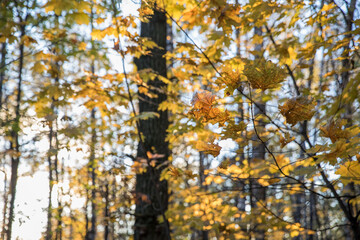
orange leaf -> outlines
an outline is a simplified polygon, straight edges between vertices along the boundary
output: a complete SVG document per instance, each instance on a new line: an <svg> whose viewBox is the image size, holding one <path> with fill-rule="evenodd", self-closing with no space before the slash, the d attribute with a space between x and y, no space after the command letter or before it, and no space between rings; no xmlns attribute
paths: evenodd
<svg viewBox="0 0 360 240"><path fill-rule="evenodd" d="M198 141L196 144L196 149L206 154L210 154L216 157L219 155L221 148L219 145L211 143L209 143L202 141Z"/></svg>

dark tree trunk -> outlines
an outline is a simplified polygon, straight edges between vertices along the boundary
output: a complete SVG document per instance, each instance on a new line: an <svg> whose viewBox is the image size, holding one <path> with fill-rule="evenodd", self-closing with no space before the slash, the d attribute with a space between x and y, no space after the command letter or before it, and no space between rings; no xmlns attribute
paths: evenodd
<svg viewBox="0 0 360 240"><path fill-rule="evenodd" d="M88 239L90 240L95 240L96 236L97 229L96 226L97 219L96 218L96 173L95 150L96 139L95 120L95 109L93 109L91 113L92 128L91 149L91 153L90 162L92 187L91 190L91 210L92 208L91 215L92 213L91 220L91 231L92 237Z"/></svg>
<svg viewBox="0 0 360 240"><path fill-rule="evenodd" d="M316 229L315 224L315 223L318 219L317 212L317 208L316 204L317 202L316 198L317 196L312 192L310 192L309 207L309 228L312 229ZM316 239L314 234L311 234L307 236L307 238L308 240L312 240ZM314 182L312 182L311 185L311 190L314 191Z"/></svg>
<svg viewBox="0 0 360 240"><path fill-rule="evenodd" d="M49 136L49 149L48 153L49 181L49 191L48 200L47 219L47 224L46 235L45 239L47 240L51 240L52 238L52 200L53 180L53 174L52 157L52 153L53 147L52 149L53 131L53 125L52 121L49 121L49 129L50 127Z"/></svg>
<svg viewBox="0 0 360 240"><path fill-rule="evenodd" d="M111 190L111 202L114 204L118 203L117 202L117 186L116 177L114 176L112 177ZM109 221L109 226L110 234L109 232L110 238L111 240L115 240L115 222L113 221ZM110 218L112 218L114 214L112 210L111 212L109 209L109 214Z"/></svg>
<svg viewBox="0 0 360 240"><path fill-rule="evenodd" d="M2 224L1 239L5 239L6 229L7 213L8 197L7 180L7 174L5 170L4 173L4 188L3 199L4 203L3 208L3 217Z"/></svg>
<svg viewBox="0 0 360 240"><path fill-rule="evenodd" d="M58 197L57 201L58 203L57 214L56 219L57 217L57 222L55 239L58 240L62 240L63 229L62 228L62 222L63 224L62 218L63 206L61 201L61 197L59 197L63 195L63 188L59 189L58 190ZM58 163L58 156L57 154L59 149L59 145L57 132L58 130L58 125L56 121L56 131L54 135L55 135L55 145L56 151L54 168L55 172L56 182L59 183L60 181ZM62 162L61 168L61 172L60 172L63 180L64 173L65 171L64 166L64 162Z"/></svg>
<svg viewBox="0 0 360 240"><path fill-rule="evenodd" d="M97 179L96 168L97 166L95 156L96 134L95 126L96 122L95 113L95 109L92 109L91 114L91 123L92 133L91 137L90 150L89 169L88 173L91 180L91 197L90 201L91 205L91 227L89 230L87 227L86 240L94 240L96 239L97 229L97 213L96 192L97 192L96 187L96 177Z"/></svg>
<svg viewBox="0 0 360 240"><path fill-rule="evenodd" d="M199 159L199 177L200 189L205 190L207 190L207 186L203 184L205 180L205 173L204 175L205 167L206 169L204 162L205 164L206 157L204 153L202 152L200 152ZM209 239L208 234L209 236L208 231L204 230L202 230L201 229L200 234L202 240L207 240Z"/></svg>
<svg viewBox="0 0 360 240"><path fill-rule="evenodd" d="M3 96L3 89L5 76L6 52L6 44L5 42L1 44L1 53L0 72L0 113L2 110L2 106L3 100L2 102ZM3 166L4 168L4 188L3 199L4 203L3 208L3 217L2 224L1 239L5 239L6 230L7 210L8 198L7 179L7 175L5 166L5 162Z"/></svg>
<svg viewBox="0 0 360 240"><path fill-rule="evenodd" d="M168 203L168 185L166 181L160 181L160 172L164 169L165 164L158 168L152 167L148 163L147 172L136 175L136 196L135 227L134 240L159 239L170 239L169 226L164 214L167 209ZM159 114L159 118L152 118L145 120L140 120L139 126L139 130L143 137L140 141L138 148L138 158L148 159L147 152L156 153L165 155L164 157L156 159L156 165L164 163L167 159L170 153L168 144L165 140L166 136L166 131L169 124L167 111L159 111L158 107L160 103L166 100L166 96L163 92L155 90L150 90L157 95L157 98L150 98L143 94L139 93L139 109L140 113L151 112L155 112ZM162 76L166 77L166 61L163 57L166 47L166 17L164 13L154 9L154 15L150 16L149 22L145 23L141 22L141 37L146 37L155 42L161 49L152 49L151 55L142 56L135 62L139 70L150 68ZM148 81L148 85L159 89L167 86L157 78L152 81ZM162 217L165 221L159 222L159 217Z"/></svg>
<svg viewBox="0 0 360 240"><path fill-rule="evenodd" d="M87 237L89 229L89 215L88 211L89 212L88 208L89 202L89 190L87 189L89 184L88 185L88 180L87 178L87 183L85 187L86 189L86 199L84 208L85 222L85 240L87 240Z"/></svg>
<svg viewBox="0 0 360 240"><path fill-rule="evenodd" d="M110 221L109 208L109 184L107 181L105 184L105 189L104 196L105 200L104 213L105 223L104 236L104 240L108 240L109 238L109 225Z"/></svg>
<svg viewBox="0 0 360 240"><path fill-rule="evenodd" d="M16 189L18 177L18 170L20 159L20 146L19 142L20 120L20 110L22 90L22 74L24 59L24 44L20 44L20 50L18 79L17 94L15 112L15 117L14 121L12 125L11 136L10 149L14 150L14 154L11 158L11 170L10 187L9 185L10 191L10 201L8 222L7 235L7 239L11 240L12 230L12 224L14 220L14 213L16 193ZM21 32L20 39L25 35L25 25L21 25Z"/></svg>
<svg viewBox="0 0 360 240"><path fill-rule="evenodd" d="M5 42L1 44L1 54L0 71L0 113L2 110L2 106L3 100L2 102L3 96L3 88L5 76L6 54L6 42Z"/></svg>
<svg viewBox="0 0 360 240"><path fill-rule="evenodd" d="M64 164L61 165L61 171L59 168L59 164L58 153L59 149L58 128L59 130L58 122L58 118L57 120L58 115L57 113L58 99L54 97L52 99L52 106L51 104L52 113L55 117L55 130L53 130L53 136L55 141L54 156L54 169L56 183L60 183L60 177L59 175L63 176L64 174ZM55 239L57 240L61 240L62 238L62 214L63 208L61 200L61 197L63 193L63 188L61 187L62 188L58 188L58 196L57 201L58 205L56 213L57 224L55 232ZM60 71L61 71L59 62L55 62L57 72L54 81L55 86L59 88L59 75ZM59 173L60 170L60 175Z"/></svg>
<svg viewBox="0 0 360 240"><path fill-rule="evenodd" d="M96 143L97 139L96 132L96 110L94 107L91 112L91 118L90 116L91 126L91 134L90 151L90 155L88 167L88 173L91 180L91 220L90 218L91 224L91 229L86 228L86 240L95 240L97 232L97 218L96 213L97 215L96 192L96 180L97 176L96 171L97 165L95 157ZM92 5L90 18L91 24L91 30L93 30L93 22L94 16L93 7ZM91 64L91 70L92 76L94 76L95 70L95 64L94 59ZM91 40L92 49L94 52L94 41ZM88 226L88 219L87 224Z"/></svg>
<svg viewBox="0 0 360 240"><path fill-rule="evenodd" d="M357 4L357 0L351 0L347 5L347 13L345 19L345 27L346 25L345 33L346 31L345 38L349 41L343 50L342 55L343 59L342 62L340 91L342 93L349 82L350 78L350 72L352 67L351 64L350 50L352 35L351 30L352 32L353 26L352 28L354 18L354 14L356 10ZM347 239L353 238L354 239L360 239L360 220L358 220L358 210L356 205L348 204L348 219L351 225L350 229L352 232L352 234L347 235ZM352 126L353 122L352 116L354 112L353 106L349 103L342 107L345 108L345 112L342 117L347 120L347 126ZM358 194L355 190L354 184L353 182L346 185L344 189L348 194L355 196ZM347 201L351 201L348 198Z"/></svg>

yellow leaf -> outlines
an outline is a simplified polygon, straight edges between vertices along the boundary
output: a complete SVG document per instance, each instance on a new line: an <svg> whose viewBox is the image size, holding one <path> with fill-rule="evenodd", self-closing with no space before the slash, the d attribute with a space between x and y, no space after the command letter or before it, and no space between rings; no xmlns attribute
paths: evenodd
<svg viewBox="0 0 360 240"><path fill-rule="evenodd" d="M97 29L94 29L91 34L93 40L101 40L104 36L104 35L101 30Z"/></svg>
<svg viewBox="0 0 360 240"><path fill-rule="evenodd" d="M329 4L324 4L321 10L322 12L326 12L330 10L336 6L332 3Z"/></svg>
<svg viewBox="0 0 360 240"><path fill-rule="evenodd" d="M79 50L84 50L82 51L86 50L86 48L87 44L84 42L79 43L79 47L78 45Z"/></svg>
<svg viewBox="0 0 360 240"><path fill-rule="evenodd" d="M77 6L78 4L77 9L80 11L85 11L89 13L91 13L91 4L85 1L79 1L78 3L77 1Z"/></svg>
<svg viewBox="0 0 360 240"><path fill-rule="evenodd" d="M205 179L205 185L210 185L213 179L213 176L207 176Z"/></svg>
<svg viewBox="0 0 360 240"><path fill-rule="evenodd" d="M42 72L46 71L46 66L44 66L41 62L37 61L39 62L36 62L32 68L32 70L38 73L44 73Z"/></svg>
<svg viewBox="0 0 360 240"><path fill-rule="evenodd" d="M292 231L291 230L290 235L292 238L298 236L299 235L299 231Z"/></svg>
<svg viewBox="0 0 360 240"><path fill-rule="evenodd" d="M75 22L80 25L85 24L85 25L89 24L90 20L88 15L85 13L73 13L72 16Z"/></svg>
<svg viewBox="0 0 360 240"><path fill-rule="evenodd" d="M352 182L357 183L355 184L360 184L360 163L357 161L350 161L348 162L347 162L339 168L336 172L337 175L338 173L341 177L341 178L345 184Z"/></svg>
<svg viewBox="0 0 360 240"><path fill-rule="evenodd" d="M215 178L214 176L214 181L213 179L214 183L219 184L223 183L224 181L223 177L222 179L221 176L216 176Z"/></svg>
<svg viewBox="0 0 360 240"><path fill-rule="evenodd" d="M266 180L262 178L260 178L259 180L258 178L258 183L263 186L265 187L270 185L267 180Z"/></svg>

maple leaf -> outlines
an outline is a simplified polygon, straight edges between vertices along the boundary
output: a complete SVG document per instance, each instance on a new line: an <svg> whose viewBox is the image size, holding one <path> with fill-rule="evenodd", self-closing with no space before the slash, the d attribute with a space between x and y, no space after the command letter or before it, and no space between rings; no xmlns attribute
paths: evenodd
<svg viewBox="0 0 360 240"><path fill-rule="evenodd" d="M213 119L217 117L220 113L220 110L217 108L211 108L209 112L208 111L208 116L206 116L210 119Z"/></svg>
<svg viewBox="0 0 360 240"><path fill-rule="evenodd" d="M235 140L241 137L241 132L245 130L246 129L246 125L244 122L234 123L236 122L232 119L229 121L227 121L227 126L223 128L222 135L224 137L231 138Z"/></svg>
<svg viewBox="0 0 360 240"><path fill-rule="evenodd" d="M334 165L337 163L337 159L340 158L345 158L347 157L349 148L351 148L351 146L348 142L347 144L345 139L340 139L335 143L331 145L330 152L328 152L322 155L321 158L333 165Z"/></svg>
<svg viewBox="0 0 360 240"><path fill-rule="evenodd" d="M351 161L347 162L343 165L335 172L340 175L341 175L341 180L342 178L344 184L349 184L347 183L353 182L357 184L360 184L360 163L356 161Z"/></svg>
<svg viewBox="0 0 360 240"><path fill-rule="evenodd" d="M214 116L218 113L216 109L212 109L213 102L215 101L215 97L212 93L207 91L202 91L204 92L196 93L194 96L192 100L193 108L190 112L197 120L199 120L203 117L205 118L204 121L208 121L209 115Z"/></svg>
<svg viewBox="0 0 360 240"><path fill-rule="evenodd" d="M257 59L253 61L247 60L247 64L243 72L246 77L252 88L264 90L278 87L280 83L284 81L286 76L286 73L283 68L280 67L270 61L266 61L265 59Z"/></svg>
<svg viewBox="0 0 360 240"><path fill-rule="evenodd" d="M219 123L219 126L224 126L225 122L227 122L229 118L229 113L226 109L225 112L221 112L219 109L215 108L212 109L216 109L206 118L211 124Z"/></svg>
<svg viewBox="0 0 360 240"><path fill-rule="evenodd" d="M350 132L346 129L343 130L342 128L345 124L346 120L341 120L343 121L330 121L326 126L320 127L321 132L320 136L324 136L325 137L330 138L333 143L342 138L344 139L348 139L350 136Z"/></svg>
<svg viewBox="0 0 360 240"><path fill-rule="evenodd" d="M244 82L246 79L244 75L243 74L243 65L239 65L241 66L236 68L235 69L226 65L225 65L222 70L222 77L220 77L217 81L222 84L224 84L228 87L225 90L225 96L229 96L239 87L240 87L241 82Z"/></svg>
<svg viewBox="0 0 360 240"><path fill-rule="evenodd" d="M279 106L280 113L286 118L286 122L292 125L294 125L298 122L302 121L309 120L311 119L315 112L315 106L316 102L306 97L301 96L299 97L289 99L281 106Z"/></svg>
<svg viewBox="0 0 360 240"><path fill-rule="evenodd" d="M210 111L211 108L213 103L215 100L215 95L208 91L202 91L204 92L196 93L194 96L192 100L192 104L194 105L194 109L196 109L202 111Z"/></svg>
<svg viewBox="0 0 360 240"><path fill-rule="evenodd" d="M228 111L222 112L218 108L214 107L213 106L215 99L215 94L214 96L211 92L205 91L204 92L198 93L195 94L192 100L192 104L194 105L193 109L188 113L192 114L198 120L202 119L203 122L209 122L213 124L217 123L221 126L223 126L225 122L229 119L229 115Z"/></svg>
<svg viewBox="0 0 360 240"><path fill-rule="evenodd" d="M196 149L206 154L210 154L216 157L220 154L221 147L218 145L211 142L212 143L210 143L203 141L198 141L196 144Z"/></svg>

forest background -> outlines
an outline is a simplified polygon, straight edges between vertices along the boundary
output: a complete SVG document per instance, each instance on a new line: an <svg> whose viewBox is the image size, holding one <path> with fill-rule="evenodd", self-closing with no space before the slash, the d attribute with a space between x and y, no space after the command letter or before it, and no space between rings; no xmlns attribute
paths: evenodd
<svg viewBox="0 0 360 240"><path fill-rule="evenodd" d="M117 0L48 0L1 0L0 7L0 119L1 239L107 239L360 239L360 134L359 122L360 90L359 35L360 31L359 4L358 0L270 1L255 1L197 0L124 2ZM24 226L34 220L41 228L41 232L24 233ZM38 207L29 215L27 204Z"/></svg>

